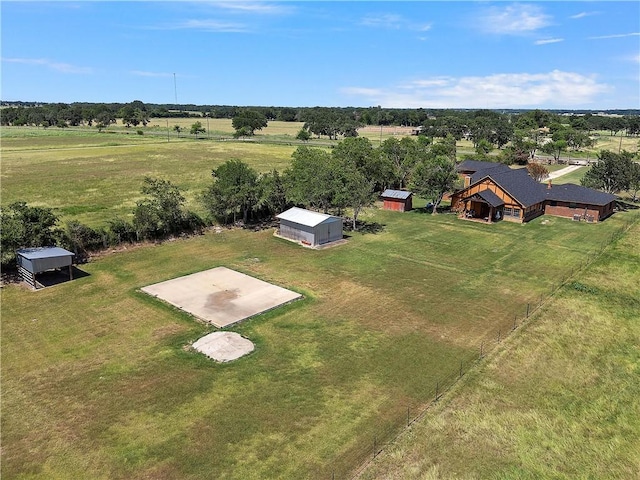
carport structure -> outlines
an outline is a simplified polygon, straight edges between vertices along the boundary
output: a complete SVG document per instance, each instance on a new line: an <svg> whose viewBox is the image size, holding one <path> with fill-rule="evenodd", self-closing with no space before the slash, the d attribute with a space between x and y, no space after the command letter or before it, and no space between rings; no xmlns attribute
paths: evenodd
<svg viewBox="0 0 640 480"><path fill-rule="evenodd" d="M36 275L49 270L60 269L68 267L69 275L69 279L73 280L73 253L61 247L37 247L20 249L16 252L16 256L19 274L24 281L37 290L38 286Z"/></svg>

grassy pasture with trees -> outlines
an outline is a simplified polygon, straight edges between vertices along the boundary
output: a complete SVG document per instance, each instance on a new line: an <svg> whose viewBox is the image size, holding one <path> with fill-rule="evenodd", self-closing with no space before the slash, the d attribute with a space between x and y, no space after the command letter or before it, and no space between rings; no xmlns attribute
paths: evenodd
<svg viewBox="0 0 640 480"><path fill-rule="evenodd" d="M81 267L89 276L35 293L16 284L2 288L3 322L3 472L9 478L24 476L115 478L195 478L205 476L223 478L328 478L333 468L340 472L363 459L351 453L370 440L378 426L409 406L416 408L425 401L441 373L450 371L500 329L508 331L515 313L548 292L567 271L577 266L623 222L625 213L597 225L578 224L562 219L536 220L525 226L505 222L488 228L446 215L426 215L419 210L406 214L369 210L366 219L385 227L377 234L354 233L346 246L314 252L273 237L270 231L229 230L106 256ZM184 347L212 329L136 291L142 286L219 265L223 265L304 293L307 299L232 327L258 345L254 354L231 364L215 365Z"/></svg>
<svg viewBox="0 0 640 480"><path fill-rule="evenodd" d="M6 477L162 478L329 478L333 471L344 474L364 459L361 450L383 425L397 418L398 413L424 405L440 376L458 368L460 359L475 355L481 343L512 327L514 316L551 291L566 274L584 263L634 212L619 213L597 226L543 217L522 226L505 222L490 226L458 221L453 215L425 215L422 208L405 214L366 208L359 214L369 227L351 234L347 245L315 252L273 237L271 230L225 230L155 245L140 245L114 255L105 255L81 267L89 275L36 293L16 284L2 287L2 473ZM147 135L111 134L114 144L103 145L105 134L50 133L50 129L26 142L18 136L3 139L2 204L22 200L36 206L51 207L62 216L97 225L140 209L158 213L155 192L166 192L174 209L197 209L196 195L212 184L212 169L227 179L220 167L234 157L258 173L286 170L296 146L187 140L164 142ZM257 345L256 352L232 364L214 364L184 347L213 329L138 292L141 286L222 265L303 293L306 299L232 327ZM156 216L158 229L173 225L174 219ZM364 142L354 138L341 148L356 147ZM417 198L413 205L424 207L425 201ZM74 138L67 147L59 138Z"/></svg>
<svg viewBox="0 0 640 480"><path fill-rule="evenodd" d="M260 172L285 169L289 165L294 146L266 144L254 145L239 142L211 142L172 138L170 143L157 137L119 134L108 135L90 131L81 133L55 129L39 130L38 135L29 134L26 138L17 131L8 128L10 134L5 136L3 128L2 155L2 181L0 186L3 206L26 199L30 206L50 206L63 221L72 218L94 227L102 225L116 217L127 218L141 197L140 189L146 176L167 179L184 191L186 207L199 213L205 213L196 196L211 182L211 170L231 158L241 158ZM188 128L182 136L188 136Z"/></svg>

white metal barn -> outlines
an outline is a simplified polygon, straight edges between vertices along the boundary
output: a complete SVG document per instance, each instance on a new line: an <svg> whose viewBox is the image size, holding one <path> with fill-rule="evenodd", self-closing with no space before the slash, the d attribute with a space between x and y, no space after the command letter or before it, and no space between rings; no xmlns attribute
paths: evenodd
<svg viewBox="0 0 640 480"><path fill-rule="evenodd" d="M318 246L343 239L343 222L342 218L294 207L276 216L280 221L280 226L279 235L285 238L296 241L309 246Z"/></svg>

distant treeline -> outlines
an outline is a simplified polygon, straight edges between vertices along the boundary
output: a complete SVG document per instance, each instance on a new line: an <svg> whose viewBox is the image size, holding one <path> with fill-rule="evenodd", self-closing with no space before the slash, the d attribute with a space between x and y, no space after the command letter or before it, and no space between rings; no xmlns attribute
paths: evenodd
<svg viewBox="0 0 640 480"><path fill-rule="evenodd" d="M406 126L431 130L445 127L450 130L460 129L463 125L471 125L479 116L494 119L500 122L513 123L523 116L534 119L539 128L548 127L555 123L568 124L579 124L582 130L603 130L615 133L623 131L628 135L640 135L640 110L636 109L595 111L591 110L521 110L514 109L490 110L458 109L399 109L375 107L281 107L212 105L174 104L152 104L137 100L127 103L77 103L1 102L0 123L5 126L41 126L48 127L89 126L106 127L118 119L130 126L147 125L150 118L178 118L201 117L233 119L243 111L252 110L261 113L268 121L275 120L290 122L317 122L319 118L325 119L324 123L341 125L340 130L350 131L365 126Z"/></svg>

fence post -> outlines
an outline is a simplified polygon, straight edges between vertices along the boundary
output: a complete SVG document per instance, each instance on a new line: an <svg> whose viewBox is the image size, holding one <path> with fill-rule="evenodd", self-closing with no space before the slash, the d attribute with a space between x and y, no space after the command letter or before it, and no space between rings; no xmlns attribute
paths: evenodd
<svg viewBox="0 0 640 480"><path fill-rule="evenodd" d="M460 369L459 373L460 375L460 379L463 375L463 362L461 359L460 364Z"/></svg>
<svg viewBox="0 0 640 480"><path fill-rule="evenodd" d="M517 327L517 315L514 315L514 320L513 329L514 331Z"/></svg>
<svg viewBox="0 0 640 480"><path fill-rule="evenodd" d="M529 302L528 304L527 302L527 309L526 318L529 318L530 306Z"/></svg>

